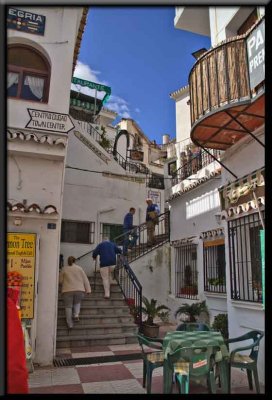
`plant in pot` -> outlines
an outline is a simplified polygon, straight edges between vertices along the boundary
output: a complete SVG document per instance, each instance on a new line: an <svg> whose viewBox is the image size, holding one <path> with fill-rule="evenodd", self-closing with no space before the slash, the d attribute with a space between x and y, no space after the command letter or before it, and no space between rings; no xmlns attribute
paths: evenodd
<svg viewBox="0 0 272 400"><path fill-rule="evenodd" d="M227 314L221 313L215 316L213 323L212 328L217 331L220 331L225 340L228 339L229 335L228 328L228 318Z"/></svg>
<svg viewBox="0 0 272 400"><path fill-rule="evenodd" d="M155 317L164 318L165 316L165 312L163 311L168 311L169 309L167 306L163 305L157 305L157 300L153 299L153 297L150 301L145 297L143 297L143 301L144 307L143 305L142 310L143 314L147 316L147 319L143 322L142 327L142 332L145 336L150 337L158 337L159 331L159 325L153 322Z"/></svg>
<svg viewBox="0 0 272 400"><path fill-rule="evenodd" d="M186 303L182 304L176 311L175 313L175 317L181 316L181 320L183 323L190 322L196 322L199 318L200 314L205 315L206 315L207 319L209 316L209 312L206 303L205 299L204 301L190 304L190 305ZM183 316L184 314L185 318Z"/></svg>

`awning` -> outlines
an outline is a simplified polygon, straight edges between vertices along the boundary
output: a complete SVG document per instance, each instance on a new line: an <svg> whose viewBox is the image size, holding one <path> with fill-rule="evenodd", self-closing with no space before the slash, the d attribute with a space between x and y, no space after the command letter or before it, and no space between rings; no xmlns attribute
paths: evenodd
<svg viewBox="0 0 272 400"><path fill-rule="evenodd" d="M249 207L243 207L244 204L248 204L254 202L256 198L264 198L265 194L264 192L265 184L265 168L263 168L256 170L249 174L227 185L223 186L219 188L221 211L225 210L227 211L231 208L237 208L245 210L243 211L248 211ZM255 197L253 194L254 191Z"/></svg>

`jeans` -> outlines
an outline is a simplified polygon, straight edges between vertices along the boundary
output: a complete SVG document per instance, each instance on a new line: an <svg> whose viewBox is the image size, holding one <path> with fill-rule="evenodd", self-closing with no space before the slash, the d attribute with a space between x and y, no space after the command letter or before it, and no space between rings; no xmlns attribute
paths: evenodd
<svg viewBox="0 0 272 400"><path fill-rule="evenodd" d="M123 244L123 254L126 255L127 253L128 246L132 247L136 245L137 240L138 236L135 229L134 231L129 230L125 230L124 232L125 234ZM129 236L132 236L132 238L130 241Z"/></svg>
<svg viewBox="0 0 272 400"><path fill-rule="evenodd" d="M78 317L80 312L81 302L84 297L85 293L86 292L78 291L74 291L72 292L65 292L62 294L64 302L65 308L66 321L69 328L73 328L73 322L72 317Z"/></svg>

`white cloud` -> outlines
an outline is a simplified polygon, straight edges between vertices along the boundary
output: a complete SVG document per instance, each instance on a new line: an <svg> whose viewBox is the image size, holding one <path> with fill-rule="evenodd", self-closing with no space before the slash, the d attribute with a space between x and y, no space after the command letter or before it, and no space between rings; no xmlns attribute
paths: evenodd
<svg viewBox="0 0 272 400"><path fill-rule="evenodd" d="M86 80L108 86L111 85L106 81L100 80L98 76L102 72L93 70L88 65L78 61L74 73L74 77L80 78ZM109 109L116 112L120 117L125 118L131 118L131 116L129 107L129 103L124 99L114 95L111 95L107 103L104 104ZM79 91L84 94L89 95L95 97L95 89L90 89L86 87L81 87L77 85L71 84L71 90ZM100 100L103 98L105 93L97 91L97 96ZM137 109L135 111L139 112L141 111Z"/></svg>
<svg viewBox="0 0 272 400"><path fill-rule="evenodd" d="M139 108L135 108L135 112L140 113L140 109Z"/></svg>

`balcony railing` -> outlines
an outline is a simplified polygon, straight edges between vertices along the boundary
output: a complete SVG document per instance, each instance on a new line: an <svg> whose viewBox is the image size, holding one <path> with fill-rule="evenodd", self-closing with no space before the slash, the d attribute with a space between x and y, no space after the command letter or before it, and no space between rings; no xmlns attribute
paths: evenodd
<svg viewBox="0 0 272 400"><path fill-rule="evenodd" d="M190 176L196 174L200 170L213 162L214 158L206 152L196 147L195 148L193 153L190 149L188 151L181 154L181 161L182 163L179 169L175 173L172 179L172 186L173 186L184 180ZM221 153L222 155L222 151L218 150L209 150L218 159Z"/></svg>
<svg viewBox="0 0 272 400"><path fill-rule="evenodd" d="M264 80L254 87L250 88L249 63L248 52L247 47L249 35L258 27L262 20L259 20L250 31L246 34L229 39L217 46L204 53L196 62L189 75L191 121L191 138L194 143L198 143L205 147L225 150L246 135L254 131L264 123ZM255 103L253 108L252 103Z"/></svg>
<svg viewBox="0 0 272 400"><path fill-rule="evenodd" d="M233 103L250 98L250 93L246 47L246 41L244 37L240 37L226 42L217 47L212 49L197 61L190 73L189 79L191 106L191 125L193 126L196 121L208 113L215 110L224 105Z"/></svg>

